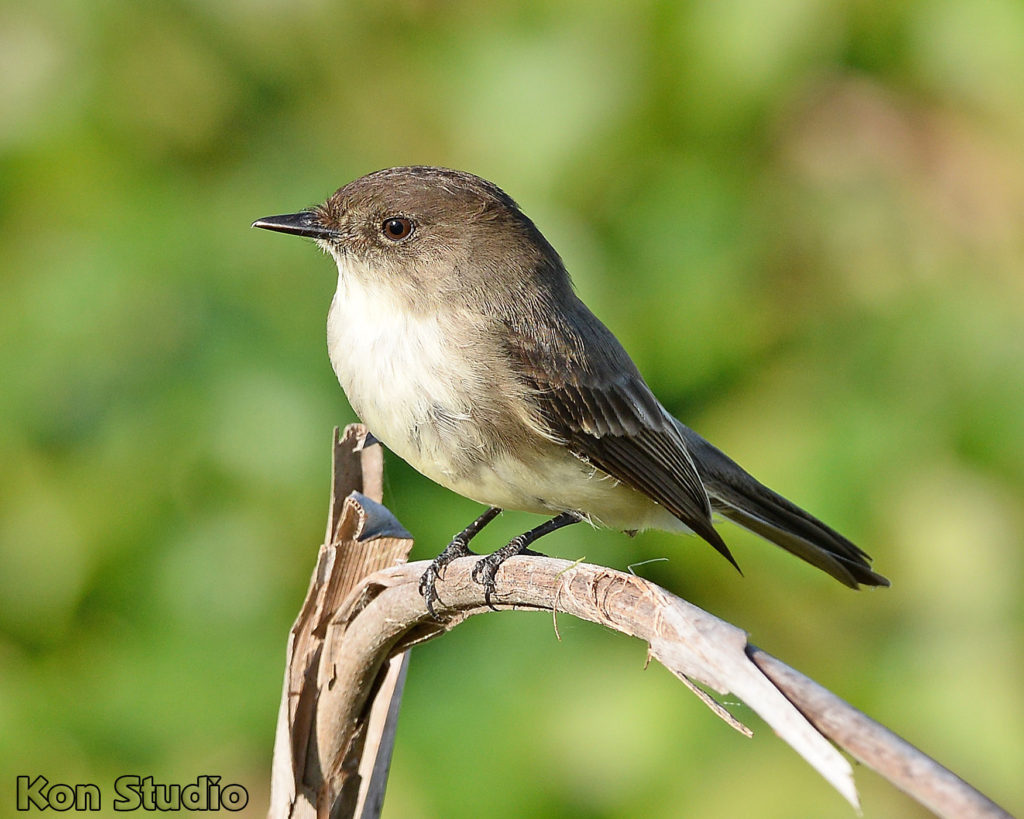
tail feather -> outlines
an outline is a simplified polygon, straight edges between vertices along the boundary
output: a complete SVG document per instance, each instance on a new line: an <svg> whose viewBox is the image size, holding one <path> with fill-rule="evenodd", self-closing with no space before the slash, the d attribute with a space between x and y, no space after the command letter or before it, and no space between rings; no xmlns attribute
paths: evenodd
<svg viewBox="0 0 1024 819"><path fill-rule="evenodd" d="M714 509L727 518L783 548L855 590L859 585L888 586L889 580L870 569L870 557L854 544L826 524L759 482L723 453L690 429L677 422L699 472Z"/></svg>

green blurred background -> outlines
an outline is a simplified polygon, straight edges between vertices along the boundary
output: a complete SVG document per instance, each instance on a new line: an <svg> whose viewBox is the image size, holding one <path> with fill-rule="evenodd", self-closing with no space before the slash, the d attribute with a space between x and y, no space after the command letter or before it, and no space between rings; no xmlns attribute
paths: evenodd
<svg viewBox="0 0 1024 819"><path fill-rule="evenodd" d="M325 522L331 427L354 420L327 362L323 327L336 273L309 243L248 229L253 218L307 207L352 178L384 166L425 162L471 170L504 186L562 252L582 296L621 338L665 404L765 481L841 529L873 555L893 588L855 593L748 534L725 526L745 578L697 539L570 529L545 542L549 553L616 566L666 556L636 570L752 633L752 639L892 727L1007 807L1024 811L1024 630L1022 554L1024 543L1024 5L1016 0L904 2L705 0L701 2L419 2L43 0L0 7L0 806L9 814L16 774L101 785L109 807L114 777L130 772L186 784L207 773L250 789L250 816L264 815L286 635L304 593ZM732 709L757 730L751 742L728 730L661 668L643 669L645 646L562 617L558 642L549 616L505 614L480 617L413 654L385 813L389 817L853 816L849 806L741 704ZM386 501L418 538L414 558L430 558L479 510L389 458ZM867 817L927 815L870 771L856 771ZM508 513L485 535L490 548L538 519Z"/></svg>

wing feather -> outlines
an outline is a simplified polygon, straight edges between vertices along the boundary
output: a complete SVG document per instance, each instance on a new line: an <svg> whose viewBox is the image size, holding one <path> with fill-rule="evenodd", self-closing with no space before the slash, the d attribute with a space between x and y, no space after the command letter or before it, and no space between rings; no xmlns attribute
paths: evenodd
<svg viewBox="0 0 1024 819"><path fill-rule="evenodd" d="M591 322L570 322L563 326L531 326L528 333L509 324L506 344L510 360L537 398L542 416L552 435L563 442L576 456L659 503L709 543L735 565L733 557L712 524L710 500L684 440L670 415L663 409L621 346L608 330L591 316Z"/></svg>

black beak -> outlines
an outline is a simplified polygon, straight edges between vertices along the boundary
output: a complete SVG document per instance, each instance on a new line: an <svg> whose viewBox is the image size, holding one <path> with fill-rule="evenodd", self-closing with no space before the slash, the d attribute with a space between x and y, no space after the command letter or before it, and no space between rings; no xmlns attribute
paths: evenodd
<svg viewBox="0 0 1024 819"><path fill-rule="evenodd" d="M252 227L265 229L317 239L330 239L336 237L336 232L326 227L321 223L319 215L313 211L303 211L298 213L266 217L253 222Z"/></svg>

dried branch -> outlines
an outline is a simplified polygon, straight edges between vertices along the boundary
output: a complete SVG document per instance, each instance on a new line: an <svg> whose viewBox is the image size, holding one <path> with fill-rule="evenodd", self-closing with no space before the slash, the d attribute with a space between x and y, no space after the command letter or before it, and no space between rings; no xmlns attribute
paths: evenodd
<svg viewBox="0 0 1024 819"><path fill-rule="evenodd" d="M945 817L1011 817L1008 813L950 771L887 728L856 709L819 684L751 644L747 652L754 662L802 712L819 731L862 763L878 772L896 786L936 814Z"/></svg>
<svg viewBox="0 0 1024 819"><path fill-rule="evenodd" d="M330 622L335 612L367 575L385 567L405 561L413 543L411 537L382 505L382 452L379 446L365 447L366 428L351 424L340 438L334 430L332 481L327 531L303 606L289 636L285 680L278 720L273 760L270 817L277 819L322 816L380 816L407 662L405 655L381 656L360 680L345 682L345 698L326 698L322 694L337 684L323 675L331 667L322 661L325 640L328 649L338 637ZM337 744L325 754L318 740L320 723L344 723L345 729L331 734ZM342 709L342 717L331 712L333 705Z"/></svg>
<svg viewBox="0 0 1024 819"><path fill-rule="evenodd" d="M856 809L858 804L850 766L832 742L875 770L941 817L1010 817L1002 809L923 753L806 677L748 643L746 633L641 578L603 567L538 556L520 556L506 561L498 572L493 600L499 609L545 610L570 614L645 640L651 653L731 726L750 733L691 680L719 693L737 695L830 782ZM417 586L427 563L393 565L362 579L342 601L336 594L324 595L341 602L333 611L317 603L317 633L324 637L315 657L319 670L308 664L303 675L291 671L279 728L270 816L355 816L355 802L347 796L359 780L354 775L370 705L381 693L381 670L413 645L439 636L469 617L489 611L481 587L469 578L476 558L452 561L438 587L437 620L428 616ZM359 532L380 533L385 541L404 531L385 508L352 495L345 505L361 508L366 518L351 542L359 542ZM277 754L287 747L307 750L305 767L296 766L290 783ZM308 599L295 629L307 615ZM306 815L295 809L305 803Z"/></svg>

